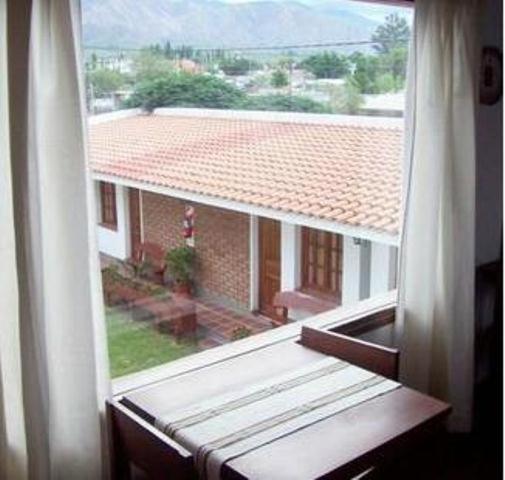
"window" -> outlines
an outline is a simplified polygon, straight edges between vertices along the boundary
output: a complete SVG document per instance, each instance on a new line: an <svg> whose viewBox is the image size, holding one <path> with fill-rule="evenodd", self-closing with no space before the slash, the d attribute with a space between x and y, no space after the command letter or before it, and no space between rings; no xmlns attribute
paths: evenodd
<svg viewBox="0 0 505 480"><path fill-rule="evenodd" d="M216 16L212 3L181 0L157 13L129 1L89 0L82 5L91 174L96 183L96 204L101 226L97 231L112 376L122 376L271 329L286 322L301 321L322 312L388 292L392 288L400 219L401 155L403 144L403 111L408 45L413 9L343 0L334 8L314 0L295 2L288 0L219 0L223 15ZM122 16L113 15L114 3L121 4ZM150 26L143 33L133 27L139 22ZM296 19L296 30L284 18ZM106 174L115 184L100 182Z"/></svg>
<svg viewBox="0 0 505 480"><path fill-rule="evenodd" d="M302 231L302 289L313 292L317 295L327 296L332 300L336 299L339 304L341 302L342 286L342 236L337 234L304 227Z"/></svg>
<svg viewBox="0 0 505 480"><path fill-rule="evenodd" d="M116 189L114 183L104 182L100 182L100 191L101 213L101 224L106 227L113 229L117 229L117 219L116 196Z"/></svg>

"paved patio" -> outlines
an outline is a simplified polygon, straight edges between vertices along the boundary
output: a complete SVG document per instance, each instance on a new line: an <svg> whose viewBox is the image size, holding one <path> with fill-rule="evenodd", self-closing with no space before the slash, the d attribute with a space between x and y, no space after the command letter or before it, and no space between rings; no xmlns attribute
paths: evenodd
<svg viewBox="0 0 505 480"><path fill-rule="evenodd" d="M199 342L199 346L203 349L209 348L232 341L239 330L248 331L252 335L271 329L273 326L269 318L259 315L255 315L236 311L209 300L196 298L194 300L196 307L197 321L198 327L204 337Z"/></svg>
<svg viewBox="0 0 505 480"><path fill-rule="evenodd" d="M263 316L237 310L207 298L196 297L190 300L195 304L195 311L197 319L197 336L198 348L203 350L227 343L242 337L256 334L274 328L270 319ZM110 258L105 255L100 255L101 269L114 265L122 276L132 278L132 272L130 268L122 262ZM147 321L154 320L154 316L146 312L134 315L140 321ZM136 278L136 280L148 286L153 286L158 289L165 288L150 282ZM163 296L157 293L155 302L164 301ZM170 302L170 294L167 289L167 302Z"/></svg>

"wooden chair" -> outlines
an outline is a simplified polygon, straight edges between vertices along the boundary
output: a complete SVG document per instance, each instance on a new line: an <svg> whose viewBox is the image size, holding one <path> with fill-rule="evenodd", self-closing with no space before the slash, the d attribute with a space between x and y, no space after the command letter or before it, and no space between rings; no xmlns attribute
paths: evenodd
<svg viewBox="0 0 505 480"><path fill-rule="evenodd" d="M135 269L139 269L141 267L147 262L153 267L153 277L158 283L163 284L165 271L167 267L165 256L166 252L162 247L154 243L149 242L145 242L140 244L130 259L130 263Z"/></svg>
<svg viewBox="0 0 505 480"><path fill-rule="evenodd" d="M173 334L178 341L183 337L189 337L195 339L197 328L197 320L196 307L194 302L179 295L174 294L169 302L159 302L149 305L148 309L152 314L156 316L155 325L159 331Z"/></svg>
<svg viewBox="0 0 505 480"><path fill-rule="evenodd" d="M339 358L383 376L394 380L398 380L399 360L399 351L396 349L385 347L345 335L330 331L322 330L306 326L302 326L301 338L299 343L307 347L325 354ZM372 467L353 477L353 480L379 480L382 476L382 468Z"/></svg>
<svg viewBox="0 0 505 480"><path fill-rule="evenodd" d="M197 478L192 456L189 452L158 430L152 425L116 400L106 402L106 410L110 452L111 478L115 480L128 480L132 479L133 466L140 469L146 475L149 480L165 480L169 479L186 480L193 480Z"/></svg>
<svg viewBox="0 0 505 480"><path fill-rule="evenodd" d="M279 316L284 320L280 323L287 323L289 314L289 310L301 310L309 313L315 315L334 309L338 306L336 301L331 301L296 290L297 291L281 291L276 293L273 300L273 305L279 312Z"/></svg>
<svg viewBox="0 0 505 480"><path fill-rule="evenodd" d="M328 355L337 357L343 360L394 380L398 379L399 355L399 350L382 346L330 331L322 330L306 326L302 326L301 337L299 343L307 347Z"/></svg>

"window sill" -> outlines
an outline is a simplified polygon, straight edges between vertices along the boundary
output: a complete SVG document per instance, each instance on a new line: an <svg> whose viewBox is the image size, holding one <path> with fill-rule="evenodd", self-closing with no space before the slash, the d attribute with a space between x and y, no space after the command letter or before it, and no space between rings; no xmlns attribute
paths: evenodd
<svg viewBox="0 0 505 480"><path fill-rule="evenodd" d="M216 364L237 356L241 356L280 342L298 340L301 333L301 327L304 325L350 335L359 335L394 322L397 299L396 291L392 291L348 306L341 306L336 309L253 336L204 351L146 370L112 380L112 389L114 397L121 396L132 390L152 385L158 382Z"/></svg>

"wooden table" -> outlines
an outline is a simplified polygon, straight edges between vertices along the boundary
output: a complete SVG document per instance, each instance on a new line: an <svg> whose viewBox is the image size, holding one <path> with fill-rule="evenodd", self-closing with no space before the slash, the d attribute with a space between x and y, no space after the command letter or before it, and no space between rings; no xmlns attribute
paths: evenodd
<svg viewBox="0 0 505 480"><path fill-rule="evenodd" d="M223 465L221 473L223 479L301 480L327 478L349 478L415 445L440 426L451 407L444 403L402 386L398 388L252 451ZM195 478L191 455L173 441L153 428L154 420L173 410L225 392L268 379L322 358L325 354L301 344L299 337L275 342L221 361L138 388L124 394L108 409L115 435L116 471L124 471L124 458L117 458L125 456L150 469L152 478ZM363 349L364 341L358 347Z"/></svg>

